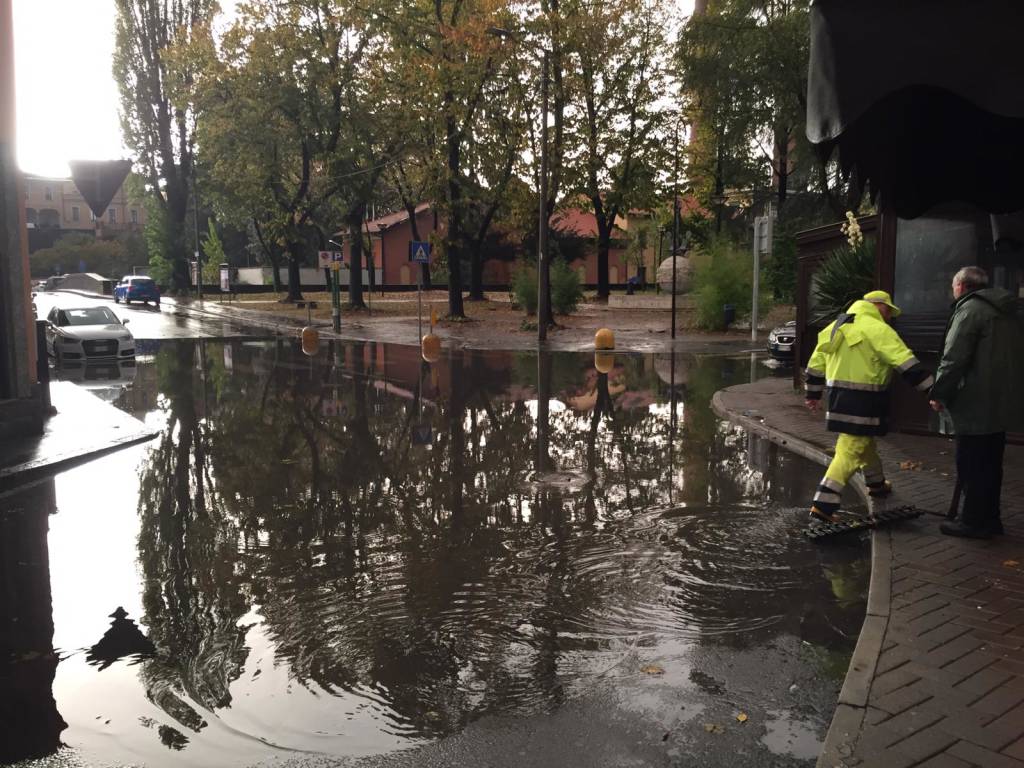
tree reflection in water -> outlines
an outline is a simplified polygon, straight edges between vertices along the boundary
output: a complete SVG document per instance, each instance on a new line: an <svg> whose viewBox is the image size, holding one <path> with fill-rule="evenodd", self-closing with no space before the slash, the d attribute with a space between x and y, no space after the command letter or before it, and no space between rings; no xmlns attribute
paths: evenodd
<svg viewBox="0 0 1024 768"><path fill-rule="evenodd" d="M489 711L551 711L623 643L651 643L664 635L696 641L752 642L751 632L796 632L809 603L825 603L829 585L816 558L790 537L792 520L763 512L768 498L796 499L814 484L795 461L777 454L761 466L749 466L746 439L710 415L710 396L746 368L743 360L679 357L670 383L663 381L651 357L621 356L606 375L583 355L456 351L432 366L421 361L416 348L364 342L331 343L311 362L287 346L234 346L229 373L218 345L196 342L163 347L156 363L166 425L141 472L139 553L144 575L145 626L158 654L140 665L148 697L186 729L200 731L207 713L227 706L248 658L246 631L259 621L291 679L320 692L352 691L385 702L394 733L444 734ZM431 444L419 444L427 427Z"/></svg>

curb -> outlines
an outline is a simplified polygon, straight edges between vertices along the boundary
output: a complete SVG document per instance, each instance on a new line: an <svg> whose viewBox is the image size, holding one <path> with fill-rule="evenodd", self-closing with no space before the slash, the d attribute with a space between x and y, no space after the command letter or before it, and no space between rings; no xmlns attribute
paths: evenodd
<svg viewBox="0 0 1024 768"><path fill-rule="evenodd" d="M871 569L866 614L822 749L816 764L817 768L828 768L844 765L844 759L850 756L860 735L870 689L888 625L891 606L891 582L892 562L891 533L884 529L875 529L872 533ZM780 446L826 467L832 458L826 452L810 443L768 426L751 416L737 413L727 408L721 400L721 389L712 397L712 410L720 417L757 434ZM856 478L851 484L866 503L870 503L866 487L861 478Z"/></svg>

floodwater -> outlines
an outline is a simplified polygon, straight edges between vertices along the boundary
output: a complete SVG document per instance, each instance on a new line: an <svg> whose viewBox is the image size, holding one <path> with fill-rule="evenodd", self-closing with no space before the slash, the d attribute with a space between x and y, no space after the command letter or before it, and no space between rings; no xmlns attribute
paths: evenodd
<svg viewBox="0 0 1024 768"><path fill-rule="evenodd" d="M0 502L0 587L9 620L0 625L0 707L15 734L0 754L39 757L25 765L335 766L812 765L827 728L863 615L868 570L861 539L825 546L808 543L800 532L820 469L718 420L709 408L715 390L772 372L746 357L550 354L456 351L429 365L415 348L364 342L324 344L315 357L304 357L292 341L166 341L100 395L160 430L154 441L89 463Z"/></svg>

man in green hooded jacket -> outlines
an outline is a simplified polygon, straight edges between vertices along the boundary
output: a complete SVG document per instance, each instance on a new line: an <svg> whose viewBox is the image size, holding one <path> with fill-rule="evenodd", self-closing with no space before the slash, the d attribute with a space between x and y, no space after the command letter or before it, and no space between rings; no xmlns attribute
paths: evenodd
<svg viewBox="0 0 1024 768"><path fill-rule="evenodd" d="M943 353L931 392L931 404L934 411L947 411L956 443L956 466L964 500L961 521L941 524L940 529L946 535L984 539L1003 533L1000 505L1003 457L1007 432L1024 429L1024 327L1016 298L1005 290L988 287L988 275L979 267L964 267L953 278L954 311L947 327Z"/></svg>

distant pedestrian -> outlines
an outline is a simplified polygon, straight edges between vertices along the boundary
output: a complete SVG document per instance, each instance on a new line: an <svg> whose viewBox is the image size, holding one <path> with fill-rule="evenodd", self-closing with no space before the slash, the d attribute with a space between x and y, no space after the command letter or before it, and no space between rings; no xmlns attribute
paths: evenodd
<svg viewBox="0 0 1024 768"><path fill-rule="evenodd" d="M1024 429L1024 327L1016 298L1005 290L988 287L988 276L984 270L974 266L961 269L953 278L954 310L947 327L943 353L931 393L931 407L937 411L947 411L955 439L957 473L963 496L963 512L959 521L940 524L941 533L958 537L985 538L1004 533L1000 510L1003 458L1007 431Z"/></svg>
<svg viewBox="0 0 1024 768"><path fill-rule="evenodd" d="M901 313L885 291L872 291L854 303L821 333L806 370L806 406L816 411L826 386L828 390L826 417L828 430L839 433L834 456L816 492L810 512L811 517L826 521L837 521L843 488L858 470L863 471L870 495L875 498L887 497L892 487L886 480L874 437L887 434L888 427L889 386L893 369L899 371L904 379L921 391L928 391L934 380L887 322Z"/></svg>

